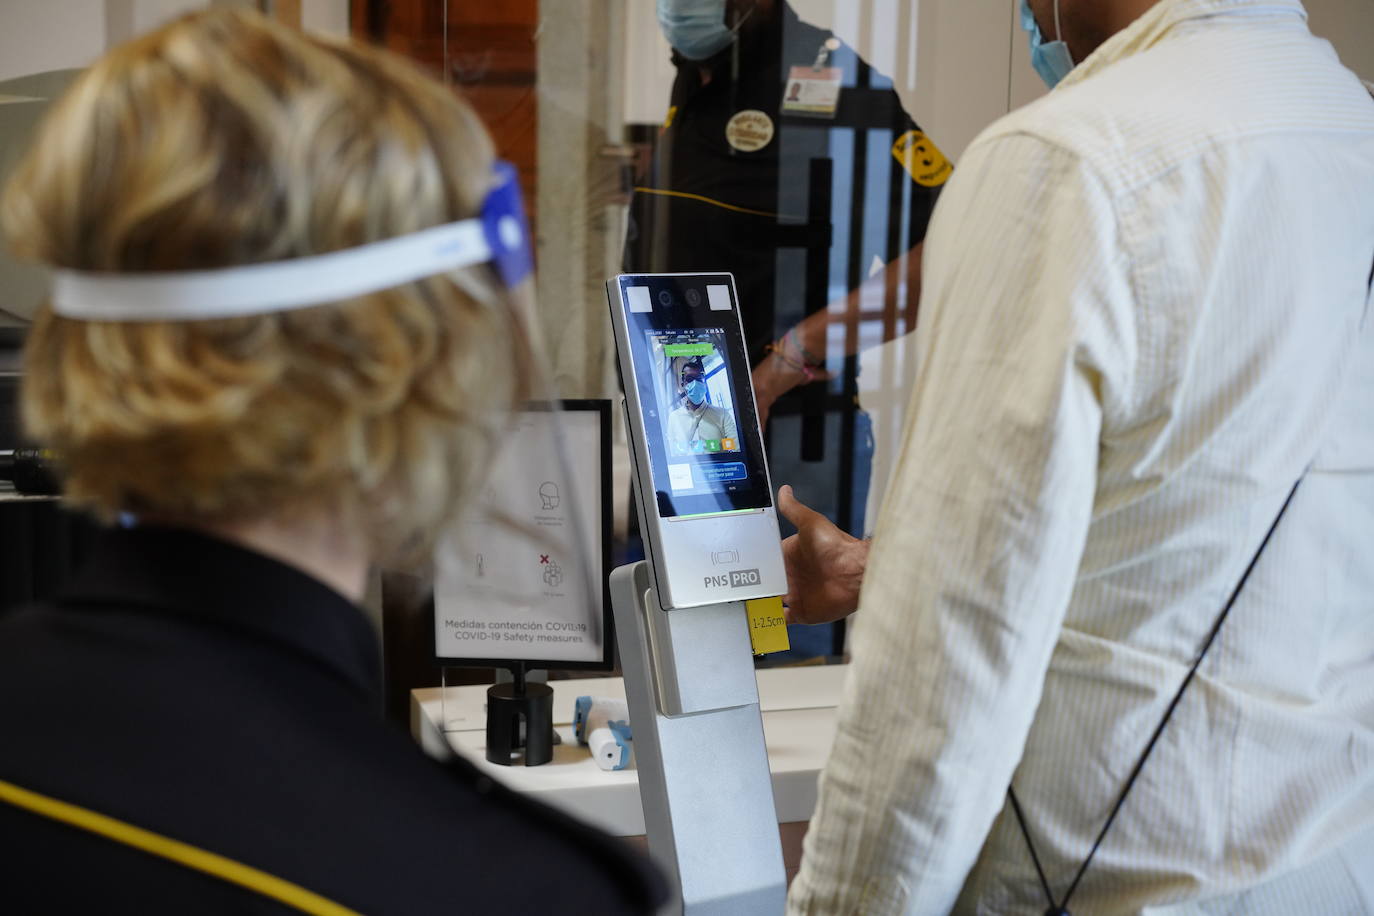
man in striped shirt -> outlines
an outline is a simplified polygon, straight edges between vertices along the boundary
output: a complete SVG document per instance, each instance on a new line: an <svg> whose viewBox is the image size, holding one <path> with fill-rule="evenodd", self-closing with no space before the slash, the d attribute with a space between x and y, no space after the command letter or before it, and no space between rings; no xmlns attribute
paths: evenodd
<svg viewBox="0 0 1374 916"><path fill-rule="evenodd" d="M915 382L902 455L874 539L838 733L789 905L793 913L1039 912L1268 914L1374 912L1374 413L1374 328L1369 289L1374 237L1374 100L1308 27L1299 0L1032 0L1028 21L1041 32L1036 68L1058 85L1049 96L992 124L967 150L937 209L927 241ZM1154 732L1251 562L1254 568L1086 872L1075 878ZM1026 829L1006 798L1014 783Z"/></svg>

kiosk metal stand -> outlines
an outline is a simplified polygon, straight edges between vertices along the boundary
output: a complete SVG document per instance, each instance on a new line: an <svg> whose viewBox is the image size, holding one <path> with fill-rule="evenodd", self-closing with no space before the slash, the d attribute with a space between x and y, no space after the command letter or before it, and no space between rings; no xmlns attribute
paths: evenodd
<svg viewBox="0 0 1374 916"><path fill-rule="evenodd" d="M636 764L650 852L680 887L682 911L687 916L772 916L785 910L786 882L744 603L736 602L672 611L661 608L647 561L617 568L611 575L611 594L634 740Z"/></svg>

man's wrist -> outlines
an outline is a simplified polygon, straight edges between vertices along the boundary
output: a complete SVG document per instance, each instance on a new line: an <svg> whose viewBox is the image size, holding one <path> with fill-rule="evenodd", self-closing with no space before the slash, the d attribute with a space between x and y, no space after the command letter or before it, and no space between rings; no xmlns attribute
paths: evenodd
<svg viewBox="0 0 1374 916"><path fill-rule="evenodd" d="M822 370L824 363L824 358L813 354L809 351L803 342L795 325L784 336L784 342L790 343L796 355L803 365L814 371Z"/></svg>
<svg viewBox="0 0 1374 916"><path fill-rule="evenodd" d="M800 344L793 329L776 342L769 344L767 348L775 363L779 364L797 379L809 382L815 379L822 367ZM795 382L787 387L794 387ZM778 375L782 373L775 369Z"/></svg>
<svg viewBox="0 0 1374 916"><path fill-rule="evenodd" d="M807 380L805 375L773 351L771 344L768 356L756 368L752 378L756 395L765 396L774 401L783 394Z"/></svg>
<svg viewBox="0 0 1374 916"><path fill-rule="evenodd" d="M847 567L844 572L846 578L854 588L856 593L863 580L872 541L871 536L860 539L854 539L849 546Z"/></svg>

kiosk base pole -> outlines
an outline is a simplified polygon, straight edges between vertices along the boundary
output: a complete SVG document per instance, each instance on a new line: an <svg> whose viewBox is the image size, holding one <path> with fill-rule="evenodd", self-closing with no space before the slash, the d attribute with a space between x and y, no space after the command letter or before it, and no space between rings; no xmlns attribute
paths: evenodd
<svg viewBox="0 0 1374 916"><path fill-rule="evenodd" d="M611 595L635 747L635 757L650 853L680 887L682 911L687 916L772 916L785 910L786 883L745 610L742 601L668 612L661 609L646 561L618 568L611 576Z"/></svg>

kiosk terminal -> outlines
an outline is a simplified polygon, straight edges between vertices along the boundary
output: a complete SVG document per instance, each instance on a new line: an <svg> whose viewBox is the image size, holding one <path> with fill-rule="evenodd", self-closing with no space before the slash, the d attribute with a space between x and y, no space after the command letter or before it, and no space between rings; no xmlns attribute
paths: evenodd
<svg viewBox="0 0 1374 916"><path fill-rule="evenodd" d="M684 914L770 914L785 910L786 883L754 672L746 601L775 598L787 592L779 529L753 395L734 283L729 273L619 275L606 283L622 376L640 523L648 560L617 569L611 576L611 589L650 852L677 883Z"/></svg>
<svg viewBox="0 0 1374 916"><path fill-rule="evenodd" d="M786 586L777 520L756 411L733 280L730 274L620 275L608 283L624 385L630 435L646 527L643 532L664 607L684 608L785 594Z"/></svg>

